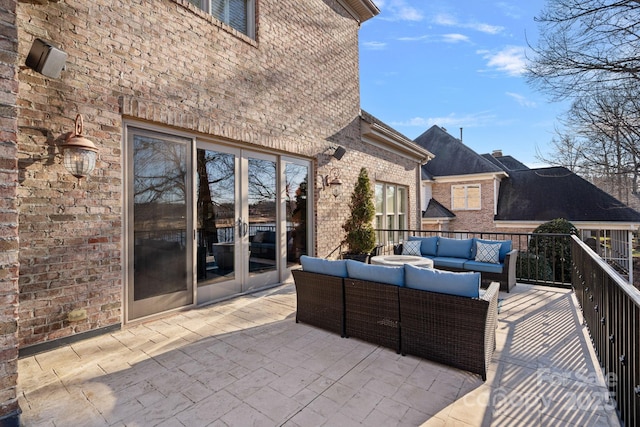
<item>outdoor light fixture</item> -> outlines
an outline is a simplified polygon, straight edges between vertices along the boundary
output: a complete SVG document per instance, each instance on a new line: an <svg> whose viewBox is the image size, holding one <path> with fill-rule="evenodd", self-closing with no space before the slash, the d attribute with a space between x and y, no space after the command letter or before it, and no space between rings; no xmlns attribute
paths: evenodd
<svg viewBox="0 0 640 427"><path fill-rule="evenodd" d="M329 175L321 176L322 180L322 189L331 188L333 196L337 198L340 195L342 182L340 179L340 169L336 168L331 168Z"/></svg>
<svg viewBox="0 0 640 427"><path fill-rule="evenodd" d="M68 172L80 180L91 173L95 166L97 154L98 150L93 142L83 136L83 120L82 115L78 114L75 121L75 131L62 145L64 157L63 163Z"/></svg>
<svg viewBox="0 0 640 427"><path fill-rule="evenodd" d="M346 153L346 149L340 146L338 146L335 150L332 156L338 160L342 160L341 159Z"/></svg>

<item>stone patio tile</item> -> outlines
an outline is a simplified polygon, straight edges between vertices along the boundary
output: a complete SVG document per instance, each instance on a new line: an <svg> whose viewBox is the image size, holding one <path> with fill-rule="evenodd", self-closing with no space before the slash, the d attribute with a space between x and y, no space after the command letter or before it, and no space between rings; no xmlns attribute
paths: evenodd
<svg viewBox="0 0 640 427"><path fill-rule="evenodd" d="M606 405L607 394L575 308L575 299L568 290L547 289L518 284L510 294L500 294L504 299L497 332L497 349L489 369L486 383L478 375L383 348L355 339L347 339L295 321L295 293L290 285L183 312L19 360L18 393L25 426L83 425L141 427L150 425L187 426L283 425L288 427L370 425L401 426L535 426L578 425L618 427L617 417Z"/></svg>
<svg viewBox="0 0 640 427"><path fill-rule="evenodd" d="M284 375L276 379L270 383L270 387L288 397L291 397L310 385L319 378L319 375L302 368L295 368Z"/></svg>
<svg viewBox="0 0 640 427"><path fill-rule="evenodd" d="M229 426L242 426L265 427L274 427L274 421L249 405L245 403L243 403L230 411L221 417L219 420Z"/></svg>
<svg viewBox="0 0 640 427"><path fill-rule="evenodd" d="M348 400L345 403L339 411L356 421L363 422L375 409L384 396L366 389L361 389Z"/></svg>
<svg viewBox="0 0 640 427"><path fill-rule="evenodd" d="M271 372L261 368L225 387L225 390L229 392L242 401L260 389L269 384L278 378L278 376Z"/></svg>
<svg viewBox="0 0 640 427"><path fill-rule="evenodd" d="M177 413L176 418L186 426L205 426L220 418L242 404L243 402L224 390L222 390L213 394L207 398L195 404L183 404L183 402L179 402L181 407L180 411L172 410L172 414Z"/></svg>
<svg viewBox="0 0 640 427"><path fill-rule="evenodd" d="M324 416L314 411L308 407L301 410L292 417L285 425L292 425L289 423L294 423L299 426L321 426L327 421L327 417Z"/></svg>
<svg viewBox="0 0 640 427"><path fill-rule="evenodd" d="M300 409L300 404L295 400L289 397L268 386L257 391L247 398L245 402L257 410L266 415L278 425L295 415Z"/></svg>

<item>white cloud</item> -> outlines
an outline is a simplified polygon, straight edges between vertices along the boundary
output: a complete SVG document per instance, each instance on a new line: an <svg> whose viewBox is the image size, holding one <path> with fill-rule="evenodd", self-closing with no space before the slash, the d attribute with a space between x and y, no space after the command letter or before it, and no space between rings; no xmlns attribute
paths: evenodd
<svg viewBox="0 0 640 427"><path fill-rule="evenodd" d="M506 92L506 95L512 98L520 105L524 107L533 108L537 107L537 104L533 101L529 100L524 96L520 94L511 92Z"/></svg>
<svg viewBox="0 0 640 427"><path fill-rule="evenodd" d="M526 71L526 62L524 48L515 46L508 46L497 52L482 50L477 51L487 62L488 67L507 74L511 76L520 76Z"/></svg>
<svg viewBox="0 0 640 427"><path fill-rule="evenodd" d="M470 41L468 37L464 35L455 33L451 34L445 34L442 36L444 42L449 43L468 42Z"/></svg>
<svg viewBox="0 0 640 427"><path fill-rule="evenodd" d="M414 117L402 122L396 122L389 124L392 126L398 126L417 127L428 128L434 125L452 129L458 129L461 127L482 127L495 123L496 117L495 115L488 112L480 112L473 114L468 114L464 116L459 116L454 113L440 117Z"/></svg>
<svg viewBox="0 0 640 427"><path fill-rule="evenodd" d="M475 30L483 33L492 34L497 34L503 31L505 27L483 23L475 22L460 22L454 17L450 15L446 14L438 14L433 18L433 22L438 25L451 27L455 27Z"/></svg>
<svg viewBox="0 0 640 427"><path fill-rule="evenodd" d="M395 21L421 21L425 18L421 11L414 7L407 5L404 0L391 0L387 1L375 1L381 12L380 18Z"/></svg>
<svg viewBox="0 0 640 427"><path fill-rule="evenodd" d="M363 42L362 44L364 48L371 50L382 50L386 49L388 43L373 41L369 42Z"/></svg>

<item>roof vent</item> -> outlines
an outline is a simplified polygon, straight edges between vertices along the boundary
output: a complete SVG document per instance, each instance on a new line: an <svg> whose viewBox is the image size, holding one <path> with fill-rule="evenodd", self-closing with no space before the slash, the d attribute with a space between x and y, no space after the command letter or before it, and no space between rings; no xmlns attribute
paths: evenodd
<svg viewBox="0 0 640 427"><path fill-rule="evenodd" d="M502 157L503 155L502 150L498 149L499 150L495 150L492 152L492 156L495 157Z"/></svg>

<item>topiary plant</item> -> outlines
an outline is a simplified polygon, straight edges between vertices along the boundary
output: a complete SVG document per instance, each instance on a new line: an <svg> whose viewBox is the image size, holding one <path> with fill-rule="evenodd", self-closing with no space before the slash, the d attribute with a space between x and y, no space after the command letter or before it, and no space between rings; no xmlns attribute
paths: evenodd
<svg viewBox="0 0 640 427"><path fill-rule="evenodd" d="M555 280L567 283L571 281L571 241L569 235L577 235L577 229L573 224L565 219L558 218L541 225L534 230L534 234L531 238L528 248L529 252L538 256L543 257L553 266L554 276ZM567 236L551 236L547 234L562 234Z"/></svg>
<svg viewBox="0 0 640 427"><path fill-rule="evenodd" d="M346 236L342 243L348 246L348 254L353 255L367 255L375 248L376 242L376 237L373 222L375 215L374 195L366 168L361 168L357 182L354 188L349 206L351 212L350 216L342 226L346 233Z"/></svg>

